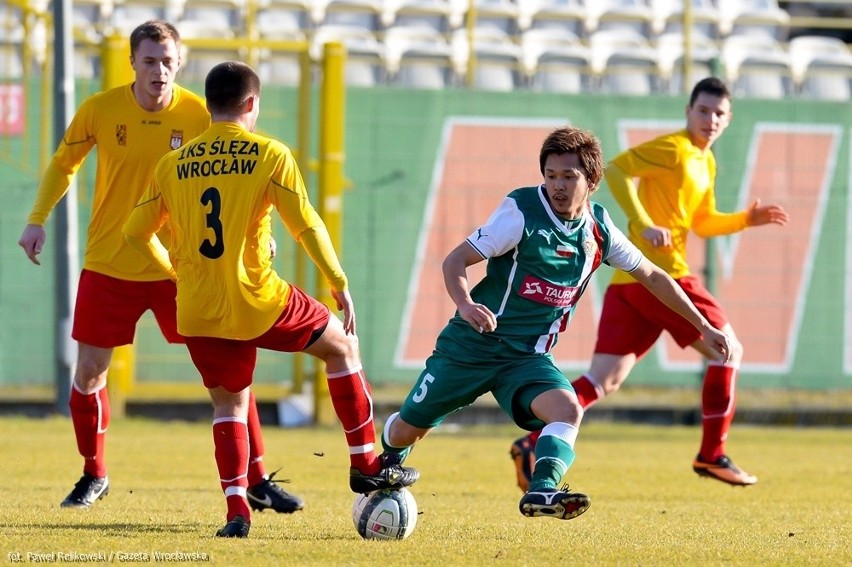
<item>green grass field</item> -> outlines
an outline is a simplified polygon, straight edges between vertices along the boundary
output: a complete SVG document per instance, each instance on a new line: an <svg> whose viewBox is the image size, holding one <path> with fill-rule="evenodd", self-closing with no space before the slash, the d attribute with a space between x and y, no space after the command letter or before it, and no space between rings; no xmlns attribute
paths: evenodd
<svg viewBox="0 0 852 567"><path fill-rule="evenodd" d="M420 444L407 462L421 470L421 481L412 488L421 512L415 533L401 542L363 541L355 533L349 514L354 497L347 488L348 458L340 429L266 429L266 467L293 481L286 487L306 499L306 509L293 515L254 514L249 540L219 540L212 535L224 522L224 501L218 486L209 424L116 419L111 426L107 449L112 489L108 497L86 512L57 507L82 470L69 420L61 419L0 418L0 461L3 473L0 494L0 562L35 562L39 553L98 554L114 563L137 564L158 562L155 554L185 553L166 557L175 562L227 565L651 565L852 565L852 430L735 427L728 444L732 458L761 479L756 487L736 488L696 476L689 467L700 436L697 428L590 423L583 428L577 445L578 457L568 479L574 489L589 494L593 505L585 515L570 521L523 518L516 509L519 497L507 448L519 431L511 427L444 428Z"/></svg>

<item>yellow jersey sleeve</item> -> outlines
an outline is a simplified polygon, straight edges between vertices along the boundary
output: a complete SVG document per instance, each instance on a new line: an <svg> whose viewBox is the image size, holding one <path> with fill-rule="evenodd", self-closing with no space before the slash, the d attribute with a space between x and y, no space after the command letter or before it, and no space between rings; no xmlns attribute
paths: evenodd
<svg viewBox="0 0 852 567"><path fill-rule="evenodd" d="M50 213L67 192L74 176L84 162L95 143L93 122L95 109L95 98L90 98L83 102L69 125L40 182L34 205L27 219L28 224L44 225Z"/></svg>
<svg viewBox="0 0 852 567"><path fill-rule="evenodd" d="M270 184L270 198L289 233L300 243L334 291L344 291L348 283L330 239L326 226L310 202L302 178L292 154L287 149Z"/></svg>
<svg viewBox="0 0 852 567"><path fill-rule="evenodd" d="M152 183L143 195L123 227L123 232L128 243L143 255L151 264L160 268L163 273L173 280L177 277L167 250L158 238L157 234L169 216L163 205L162 196L155 182Z"/></svg>
<svg viewBox="0 0 852 567"><path fill-rule="evenodd" d="M122 233L123 225L151 180L153 167L161 157L204 131L210 125L210 118L202 98L177 85L173 86L172 99L167 107L157 112L146 111L137 103L130 84L92 95L82 103L65 134L41 182L33 209L27 221L42 225L51 211L67 191L71 179L94 146L97 158L94 186L91 190L91 217L89 222L83 267L109 276L132 281L151 281L165 279L165 274L132 248ZM162 238L169 238L165 226Z"/></svg>

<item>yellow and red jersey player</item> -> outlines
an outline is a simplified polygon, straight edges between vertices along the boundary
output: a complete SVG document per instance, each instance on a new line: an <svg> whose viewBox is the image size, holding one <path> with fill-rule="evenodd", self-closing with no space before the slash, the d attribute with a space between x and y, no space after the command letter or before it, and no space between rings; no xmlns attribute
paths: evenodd
<svg viewBox="0 0 852 567"><path fill-rule="evenodd" d="M702 387L702 441L692 469L698 474L736 485L755 484L758 478L739 469L725 454L725 444L734 414L736 377L743 355L743 349L721 305L690 270L686 256L687 235L691 231L703 238L734 233L752 226L770 224L785 225L788 214L778 205L763 205L756 199L746 210L730 213L717 211L715 199L716 162L710 147L724 131L732 119L731 96L726 84L711 76L694 85L686 111L686 128L633 147L615 157L605 171L605 178L616 200L628 217L628 237L647 257L674 278L710 323L725 332L732 340L731 358L725 362L702 344L700 334L684 319L663 305L627 273L616 271L605 295L594 354L588 372L571 383L585 408L618 389L634 366L651 348L664 330L682 347L691 346L709 360ZM523 487L537 436L535 432L513 444L512 453L517 465L518 483Z"/></svg>
<svg viewBox="0 0 852 567"><path fill-rule="evenodd" d="M350 455L350 487L355 493L405 486L417 481L417 471L380 461L374 450L375 436L370 387L363 371L357 344L354 306L347 288L347 280L323 222L309 201L300 171L289 149L279 141L253 133L260 107L260 80L248 65L228 61L215 66L206 77L205 94L214 124L180 150L170 152L158 163L152 181L124 226L126 239L177 281L178 329L186 338L188 349L210 393L214 408L214 432L217 465L227 504L227 523L216 535L224 537L247 537L251 518L245 497L245 422L247 398L254 370L257 348L288 352L306 352L324 361L333 405L343 426ZM273 208L278 213L290 235L304 248L329 284L338 307L344 311L342 323L324 305L281 278L272 266L269 246ZM167 222L174 234L168 251L156 234Z"/></svg>
<svg viewBox="0 0 852 567"><path fill-rule="evenodd" d="M169 343L184 343L176 328L174 282L129 246L120 230L152 176L153 167L163 155L203 132L211 122L203 99L173 82L180 65L180 36L172 24L152 20L139 26L130 34L131 64L135 72L134 82L93 95L80 105L41 181L37 196L19 243L36 265L45 241L44 225L52 209L65 196L72 179L94 147L97 159L91 216L75 308L72 336L78 343L78 360L69 404L79 452L84 459L84 476L62 504L66 507L87 507L109 492L104 443L111 412L106 392L106 375L114 347L132 343L139 317L150 308ZM257 411L253 406L252 430L253 440L251 486L267 482L262 462L263 444ZM292 508L302 508L302 502L293 496ZM167 227L162 237L168 238Z"/></svg>

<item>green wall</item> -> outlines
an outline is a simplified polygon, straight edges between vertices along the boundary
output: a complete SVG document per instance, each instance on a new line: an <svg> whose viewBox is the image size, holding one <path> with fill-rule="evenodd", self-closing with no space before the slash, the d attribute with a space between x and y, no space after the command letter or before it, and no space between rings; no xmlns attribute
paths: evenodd
<svg viewBox="0 0 852 567"><path fill-rule="evenodd" d="M758 319L770 329L781 325L792 329L779 354L756 338L744 342L746 352L740 387L791 387L811 389L852 388L851 290L849 177L849 140L852 115L849 105L824 102L735 100L734 121L715 148L718 164L717 192L720 211L741 208L744 198L769 194L781 200L798 221L786 229L766 228L749 230L739 239L721 238L714 241L718 258L737 258L734 276L720 296L739 332L739 316L750 330ZM489 124L495 148L525 127L569 123L592 130L600 136L607 157L621 150L632 128L682 126L686 101L680 97L643 98L456 91L433 92L378 88L348 90L346 104L346 174L351 182L344 199L344 241L340 250L355 300L361 346L368 377L375 383L412 383L419 373L418 361L401 362L398 354L424 235L423 230L446 164L464 163L465 155L446 155L446 142L456 124ZM32 267L16 244L34 195L37 180L13 158L0 163L6 204L0 212L2 262L0 277L0 385L50 384L53 380L52 240L42 267ZM198 380L182 347L167 347L149 317L144 318L138 337L138 381ZM648 385L694 384L698 378L699 361L668 361L656 349L637 368L631 381ZM263 98L260 128L293 144L295 139L294 92L267 88ZM257 381L289 383L292 373L290 355L271 353L260 356ZM510 156L525 185L538 184L537 141L529 149L529 156ZM515 186L499 176L469 180L471 193L486 185L494 204ZM831 140L827 145L771 145L776 130L783 133L815 132L816 140ZM450 220L468 233L486 218L472 205L456 211ZM292 278L294 249L283 230L278 230L280 272ZM561 342L594 337L594 321L578 319ZM591 354L591 346L563 365L570 376L582 371ZM625 225L605 186L593 197L607 206L618 224ZM745 302L758 289L761 297L759 312L730 298L744 291ZM87 187L80 187L81 227L88 217ZM464 148L475 156L489 155L489 139L483 139L485 146ZM807 183L828 171L819 196ZM743 271L771 257L775 259L757 275ZM596 292L604 288L610 275L604 268L596 278ZM461 240L450 236L436 244L447 252ZM768 363L749 359L749 352L766 353ZM484 164L472 164L472 170L481 171ZM597 301L589 293L582 303ZM498 164L509 158L495 155ZM747 262L746 251L757 259Z"/></svg>

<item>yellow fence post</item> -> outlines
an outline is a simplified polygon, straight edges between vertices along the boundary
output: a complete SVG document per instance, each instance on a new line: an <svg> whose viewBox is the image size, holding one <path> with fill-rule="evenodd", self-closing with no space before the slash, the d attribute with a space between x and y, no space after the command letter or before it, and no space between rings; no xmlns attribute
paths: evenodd
<svg viewBox="0 0 852 567"><path fill-rule="evenodd" d="M312 166L310 158L311 96L311 76L312 64L309 50L307 46L299 53L300 81L298 92L297 162L307 184ZM305 368L306 355L302 353L294 353L292 366L293 372L292 386L291 391L296 394L304 394L306 373ZM307 290L307 262L304 254L299 250L294 259L294 273L295 283L303 289Z"/></svg>
<svg viewBox="0 0 852 567"><path fill-rule="evenodd" d="M111 414L116 417L123 417L126 412L126 400L135 380L135 346L131 344L115 348L110 366L108 370L107 383L111 409ZM130 51L128 38L120 35L113 35L104 38L101 50L102 72L103 70L102 89L105 90L132 82L134 77L130 61Z"/></svg>
<svg viewBox="0 0 852 567"><path fill-rule="evenodd" d="M319 212L327 227L332 242L339 255L341 250L342 220L342 196L344 183L343 170L344 156L345 106L345 86L344 81L346 52L342 44L338 42L324 44L320 101L319 148ZM329 425L337 421L331 403L324 364L318 364L314 377L314 420L316 424ZM319 277L317 282L318 298L336 314L336 304L330 292L330 288L324 278Z"/></svg>

